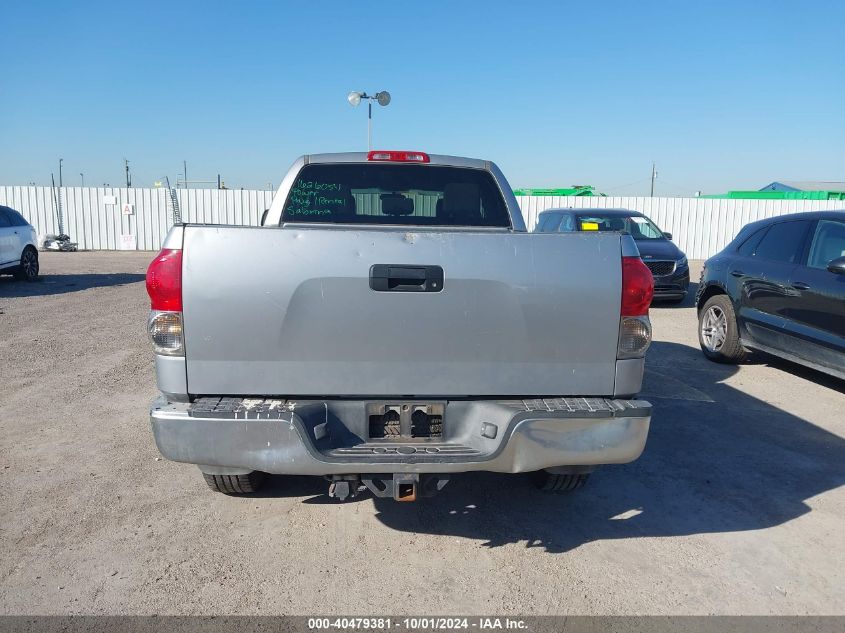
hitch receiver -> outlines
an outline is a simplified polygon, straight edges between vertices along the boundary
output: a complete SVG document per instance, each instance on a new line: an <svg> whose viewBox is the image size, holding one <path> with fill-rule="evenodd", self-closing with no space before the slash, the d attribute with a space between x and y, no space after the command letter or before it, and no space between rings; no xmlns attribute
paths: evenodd
<svg viewBox="0 0 845 633"><path fill-rule="evenodd" d="M419 476L415 474L403 474L401 475L394 475L394 499L398 501L404 501L408 502L417 500L417 488L419 480Z"/></svg>
<svg viewBox="0 0 845 633"><path fill-rule="evenodd" d="M443 489L449 480L449 475L437 474L397 473L392 475L378 474L367 474L361 475L361 481L376 497L391 497L398 501L414 501L421 497L430 497Z"/></svg>

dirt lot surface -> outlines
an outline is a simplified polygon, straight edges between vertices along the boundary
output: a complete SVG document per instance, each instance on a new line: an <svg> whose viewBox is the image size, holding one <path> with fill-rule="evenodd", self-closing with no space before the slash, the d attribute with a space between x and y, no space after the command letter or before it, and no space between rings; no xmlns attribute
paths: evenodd
<svg viewBox="0 0 845 633"><path fill-rule="evenodd" d="M697 347L695 313L691 307L658 307L652 311L656 340L649 354L645 396L656 406L649 443L639 462L598 470L586 488L568 496L547 496L533 490L526 477L478 473L454 478L439 497L409 505L366 497L340 505L328 499L321 479L275 477L260 497L231 498L208 491L197 468L160 459L149 429L147 406L156 393L151 350L143 330L148 307L142 277L152 253L43 253L41 283L25 284L0 277L0 613L8 614L311 614L315 613L546 614L845 614L845 413L845 383L784 362L761 359L738 368L706 362Z"/></svg>

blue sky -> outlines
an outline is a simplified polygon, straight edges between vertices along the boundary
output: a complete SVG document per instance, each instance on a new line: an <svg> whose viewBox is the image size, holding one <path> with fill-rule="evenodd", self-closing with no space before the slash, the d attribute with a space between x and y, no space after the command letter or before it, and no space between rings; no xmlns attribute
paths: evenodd
<svg viewBox="0 0 845 633"><path fill-rule="evenodd" d="M129 158L135 186L149 186L164 174L174 180L187 159L189 178L212 180L219 172L229 187L276 185L294 157L304 153L366 149L366 107L351 108L344 97L351 90L390 90L394 102L374 112L374 146L482 157L497 161L515 187L549 187L588 183L614 195L647 195L652 160L658 164L657 194L678 195L760 187L775 179L845 180L845 49L842 45L844 2L417 2L139 2L70 3L5 1L0 13L4 26L0 43L0 184L47 183L62 156L66 184L78 184L83 171L86 184L123 183L123 157Z"/></svg>

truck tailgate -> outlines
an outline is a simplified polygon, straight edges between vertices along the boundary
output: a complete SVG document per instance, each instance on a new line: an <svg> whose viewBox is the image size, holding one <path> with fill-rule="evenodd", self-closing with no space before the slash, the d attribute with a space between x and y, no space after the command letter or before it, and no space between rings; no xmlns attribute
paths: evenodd
<svg viewBox="0 0 845 633"><path fill-rule="evenodd" d="M538 234L498 232L384 230L187 226L184 233L183 304L188 391L193 394L321 396L421 397L583 395L613 394L621 293L620 236L616 234ZM371 268L378 265L428 267L443 270L442 285L429 292L407 291L401 282L371 288Z"/></svg>

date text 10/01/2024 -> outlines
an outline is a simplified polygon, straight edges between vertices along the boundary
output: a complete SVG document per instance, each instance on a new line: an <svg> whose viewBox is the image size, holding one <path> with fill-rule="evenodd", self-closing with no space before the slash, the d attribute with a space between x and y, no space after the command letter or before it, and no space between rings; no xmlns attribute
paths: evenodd
<svg viewBox="0 0 845 633"><path fill-rule="evenodd" d="M377 630L473 630L527 630L527 624L524 620L510 618L488 617L468 618L426 617L384 618L368 618L364 617L346 618L309 618L307 625L309 630L360 630L364 631Z"/></svg>

